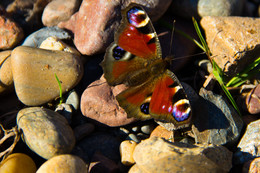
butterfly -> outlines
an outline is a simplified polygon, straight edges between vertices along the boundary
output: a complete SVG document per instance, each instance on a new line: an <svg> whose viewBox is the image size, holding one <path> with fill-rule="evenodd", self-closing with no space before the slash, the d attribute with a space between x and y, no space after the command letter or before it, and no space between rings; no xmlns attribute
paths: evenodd
<svg viewBox="0 0 260 173"><path fill-rule="evenodd" d="M114 37L114 41L107 49L104 59L101 63L104 73L104 77L109 85L113 86L121 84L125 84L128 88L117 95L116 98L119 104L126 112L128 117L134 117L138 119L145 120L153 118L160 121L172 123L177 127L189 124L190 122L192 113L190 103L181 84L173 72L167 69L167 62L162 56L159 40L151 21L144 9L139 5L132 3L122 11L122 19L118 29L115 33Z"/></svg>

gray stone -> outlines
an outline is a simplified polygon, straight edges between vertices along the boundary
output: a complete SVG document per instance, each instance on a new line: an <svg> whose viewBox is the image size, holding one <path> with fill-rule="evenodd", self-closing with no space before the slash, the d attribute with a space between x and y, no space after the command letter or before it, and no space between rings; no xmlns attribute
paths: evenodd
<svg viewBox="0 0 260 173"><path fill-rule="evenodd" d="M238 141L243 126L243 122L241 118L233 107L226 102L223 96L217 95L210 91L208 91L203 88L202 87L199 94L205 99L201 101L199 108L200 112L199 110L194 118L194 123L192 127L192 130L195 136L196 143L201 143L205 144L209 143L217 145L231 145Z"/></svg>
<svg viewBox="0 0 260 173"><path fill-rule="evenodd" d="M24 41L22 45L25 46L35 47L39 47L43 41L47 39L48 37L55 36L60 39L64 39L68 40L72 38L71 37L69 33L64 30L57 27L45 27L41 29L37 31L36 31L27 37Z"/></svg>

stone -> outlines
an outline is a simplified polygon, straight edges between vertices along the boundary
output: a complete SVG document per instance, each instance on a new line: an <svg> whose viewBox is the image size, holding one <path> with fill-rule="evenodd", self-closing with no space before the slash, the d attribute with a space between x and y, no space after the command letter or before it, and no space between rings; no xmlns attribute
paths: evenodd
<svg viewBox="0 0 260 173"><path fill-rule="evenodd" d="M260 156L260 120L258 120L253 122L248 125L245 133L239 143L237 147L238 149L239 150L235 152L234 157L234 163L239 164L244 163L250 160Z"/></svg>
<svg viewBox="0 0 260 173"><path fill-rule="evenodd" d="M212 57L225 74L229 76L233 76L242 70L260 56L260 18L238 17L216 17L208 16L202 18L201 23L202 26L205 31L207 43L212 54Z"/></svg>
<svg viewBox="0 0 260 173"><path fill-rule="evenodd" d="M7 13L14 19L16 23L17 23L24 29L25 35L27 35L36 30L42 27L41 16L42 16L42 12L45 7L51 0L17 0L9 2L8 5L6 8Z"/></svg>
<svg viewBox="0 0 260 173"><path fill-rule="evenodd" d="M58 97L60 92L58 83L55 77L55 73L61 82L62 93L65 93L72 89L79 82L82 77L83 73L83 66L79 57L74 54L69 53L61 51L55 51L28 47L24 46L20 46L13 50L11 56L12 70L15 88L16 93L19 98L24 104L33 106L37 105L41 105L46 103Z"/></svg>
<svg viewBox="0 0 260 173"><path fill-rule="evenodd" d="M19 129L23 134L23 138L28 147L33 151L43 158L48 159L54 156L61 154L66 154L71 152L75 144L75 137L73 131L69 125L66 119L61 115L51 110L45 108L35 107L29 107L23 109L18 112L16 120Z"/></svg>
<svg viewBox="0 0 260 173"><path fill-rule="evenodd" d="M1 49L4 50L9 49L14 47L23 39L24 35L22 28L17 24L4 16L0 15L0 51Z"/></svg>
<svg viewBox="0 0 260 173"><path fill-rule="evenodd" d="M107 84L105 79L101 76L100 80L95 81L86 88L81 97L81 111L83 115L87 117L95 120L103 124L105 124L112 127L125 125L135 121L137 121L133 118L127 118L127 114L125 112L119 105L115 97L119 93L126 88L125 86L121 85L119 85L115 87L111 87Z"/></svg>
<svg viewBox="0 0 260 173"><path fill-rule="evenodd" d="M194 133L196 143L208 144L223 145L232 145L238 141L241 131L243 127L243 122L241 118L233 107L220 95L215 94L211 91L207 91L205 88L201 88L199 93L204 99L201 100L199 104L200 106L200 112L197 112L195 117L193 121L192 129L193 135Z"/></svg>
<svg viewBox="0 0 260 173"><path fill-rule="evenodd" d="M257 114L260 113L260 84L259 84L249 92L246 97L246 102L247 108L249 113L253 114Z"/></svg>
<svg viewBox="0 0 260 173"><path fill-rule="evenodd" d="M47 173L45 172L52 173L58 172L69 173L88 173L88 165L79 157L73 155L67 154L62 154L64 155L59 155L52 158L43 163L37 171L36 173Z"/></svg>
<svg viewBox="0 0 260 173"><path fill-rule="evenodd" d="M75 90L72 90L68 95L68 96L65 103L71 105L73 105L71 106L75 109L73 110L78 110L78 108L79 110L80 100L79 96Z"/></svg>
<svg viewBox="0 0 260 173"><path fill-rule="evenodd" d="M194 145L177 142L172 143L157 137L153 137L143 141L135 147L133 155L137 167L143 172L227 172L231 169L232 165L232 154L229 150L222 146L208 145Z"/></svg>
<svg viewBox="0 0 260 173"><path fill-rule="evenodd" d="M199 0L198 3L198 13L201 17L208 16L241 16L243 11L243 7L245 6L245 0L220 0L216 1L212 0Z"/></svg>
<svg viewBox="0 0 260 173"><path fill-rule="evenodd" d="M89 166L89 173L94 173L98 172L103 173L101 172L111 173L118 172L119 170L119 168L117 164L113 161L109 159L103 155L99 152L95 152L95 153L92 158Z"/></svg>
<svg viewBox="0 0 260 173"><path fill-rule="evenodd" d="M153 131L154 127L153 125L145 125L141 127L141 130L143 133L148 135Z"/></svg>
<svg viewBox="0 0 260 173"><path fill-rule="evenodd" d="M109 159L112 160L117 163L120 161L120 157L119 148L121 141L114 136L108 133L104 132L96 132L94 133L93 133L79 141L77 143L75 147L76 148L80 151L82 155L86 155L89 157L87 158L92 158L96 151L97 152L101 152L102 154L103 155Z"/></svg>
<svg viewBox="0 0 260 173"><path fill-rule="evenodd" d="M63 116L67 119L68 123L71 124L72 118L74 111L71 105L63 103L59 104L58 104L55 109L55 113L56 112Z"/></svg>
<svg viewBox="0 0 260 173"><path fill-rule="evenodd" d="M158 125L152 132L150 136L151 137L158 137L163 138L165 139L173 142L174 140L174 131L170 131L165 128L162 126Z"/></svg>
<svg viewBox="0 0 260 173"><path fill-rule="evenodd" d="M131 133L127 135L129 136L126 137L126 140L131 140L137 142L135 143L139 143L141 141L139 137L136 137L138 136L132 133Z"/></svg>
<svg viewBox="0 0 260 173"><path fill-rule="evenodd" d="M135 141L130 140L126 140L121 142L119 150L120 150L121 159L121 163L127 166L133 165L135 162L133 158L133 152L137 144Z"/></svg>
<svg viewBox="0 0 260 173"><path fill-rule="evenodd" d="M74 130L74 134L76 139L76 141L80 141L81 140L92 133L94 131L95 127L93 124L89 123L84 123L86 124L82 124L77 126L72 130Z"/></svg>
<svg viewBox="0 0 260 173"><path fill-rule="evenodd" d="M120 5L119 1L109 0L110 1L102 0L97 1L93 1L89 2L87 1L83 1L78 12L73 15L69 21L59 23L58 25L60 28L64 28L70 30L74 33L74 43L77 48L81 54L88 55L92 55L97 53L104 52L105 48L112 42L113 38L114 30L118 27L120 16Z"/></svg>
<svg viewBox="0 0 260 173"><path fill-rule="evenodd" d="M55 37L62 40L70 40L71 38L70 34L66 31L57 27L44 27L39 30L32 33L25 39L22 45L25 46L35 47L39 47L43 41L47 39L49 37Z"/></svg>
<svg viewBox="0 0 260 173"><path fill-rule="evenodd" d="M104 51L113 40L115 30L118 28L121 16L121 10L129 4L129 1L123 1L121 6L121 2L117 0L100 0L91 2L83 1L78 12L73 15L67 22L61 22L57 25L61 28L65 28L72 31L74 34L74 43L77 48L81 54L87 55L91 55L99 53ZM172 1L162 0L146 1L140 0L130 1L145 5L149 11L148 10L148 14L151 14L151 17L157 19L166 11L171 2Z"/></svg>
<svg viewBox="0 0 260 173"><path fill-rule="evenodd" d="M249 173L259 173L260 171L260 158L256 158L250 162L250 165L249 170L246 171Z"/></svg>
<svg viewBox="0 0 260 173"><path fill-rule="evenodd" d="M49 37L43 41L39 47L40 48L50 50L58 50L67 52L77 54L75 55L81 56L81 54L74 48L70 46L63 42L55 36L50 36L52 37Z"/></svg>
<svg viewBox="0 0 260 173"><path fill-rule="evenodd" d="M11 58L10 60L11 51L3 51L1 52L0 53L0 86L0 95L2 95L8 93L14 89L13 84L13 76L11 66Z"/></svg>
<svg viewBox="0 0 260 173"><path fill-rule="evenodd" d="M183 1L173 0L173 1L170 8L171 8L171 12L178 16L180 16L190 20L193 17L197 18L195 19L200 19L200 17L209 16L238 16L242 15L243 9L245 2L244 0L221 0L217 1L211 0L193 0Z"/></svg>
<svg viewBox="0 0 260 173"><path fill-rule="evenodd" d="M52 0L44 9L42 16L42 23L46 26L50 27L52 26L56 26L59 22L68 20L78 9L81 2L80 0Z"/></svg>

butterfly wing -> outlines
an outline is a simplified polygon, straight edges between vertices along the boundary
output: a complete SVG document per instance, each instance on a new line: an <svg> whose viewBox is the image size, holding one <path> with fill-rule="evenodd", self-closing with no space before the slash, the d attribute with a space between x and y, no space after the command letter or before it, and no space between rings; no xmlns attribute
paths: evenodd
<svg viewBox="0 0 260 173"><path fill-rule="evenodd" d="M133 80L137 81L134 76L143 76L143 80L147 76L149 76L149 71L147 71L147 66L149 66L154 59L161 59L161 50L159 42L157 35L149 18L143 8L135 4L132 4L122 11L122 20L118 30L115 35L115 42L110 45L107 49L104 60L101 64L103 68L105 78L110 85L116 85L122 83L126 83L129 85L135 85L140 84L130 81Z"/></svg>
<svg viewBox="0 0 260 173"><path fill-rule="evenodd" d="M174 123L176 127L185 124L189 124L191 117L191 107L184 90L180 83L174 74L170 71L166 69L165 73L150 79L142 85L130 88L124 91L117 96L117 99L120 105L127 113L129 115L143 120L153 118L159 120L163 120Z"/></svg>

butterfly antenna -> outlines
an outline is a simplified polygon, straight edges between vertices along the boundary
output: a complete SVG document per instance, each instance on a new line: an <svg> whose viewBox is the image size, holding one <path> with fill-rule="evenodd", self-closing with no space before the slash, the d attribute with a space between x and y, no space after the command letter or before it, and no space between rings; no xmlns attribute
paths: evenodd
<svg viewBox="0 0 260 173"><path fill-rule="evenodd" d="M173 41L173 37L175 28L175 24L176 22L174 19L173 24L171 35L170 47L169 51L169 55L171 55L172 47Z"/></svg>

